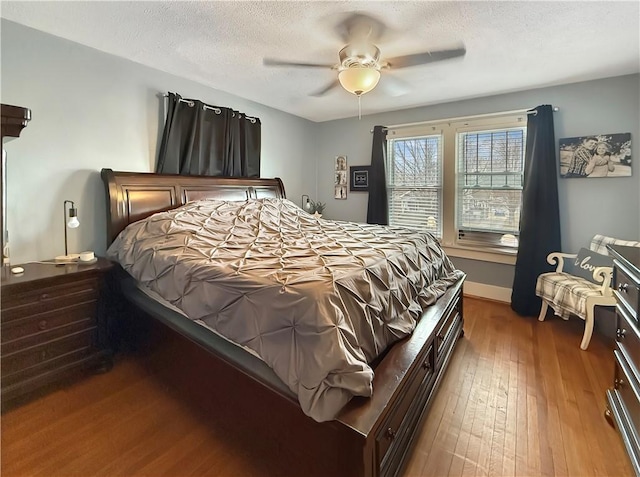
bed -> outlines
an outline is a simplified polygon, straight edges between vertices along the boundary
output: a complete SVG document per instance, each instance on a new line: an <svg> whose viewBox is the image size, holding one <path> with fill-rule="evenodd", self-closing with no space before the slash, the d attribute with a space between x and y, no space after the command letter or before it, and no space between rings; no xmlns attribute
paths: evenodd
<svg viewBox="0 0 640 477"><path fill-rule="evenodd" d="M195 322L184 317L180 311L159 303L125 273L123 277L119 289L133 308L153 317L161 327L188 344L189 351L198 354L197 362L201 365L203 352L211 368L210 399L223 399L226 414L237 415L237 425L258 441L275 441L286 456L290 475L394 476L399 473L411 447L418 427L443 377L457 341L463 334L462 301L463 274L457 275L433 304L425 308L412 333L386 348L370 362L373 373L373 394L354 397L341 407L333 419L321 422L306 415L291 388L264 361ZM200 200L224 201L255 202L271 207L285 197L284 187L280 179L224 178L198 177L119 172L103 168L102 175L107 194L108 216L108 240L110 245L127 226L147 218L158 212L177 211ZM197 386L186 381L184 386Z"/></svg>

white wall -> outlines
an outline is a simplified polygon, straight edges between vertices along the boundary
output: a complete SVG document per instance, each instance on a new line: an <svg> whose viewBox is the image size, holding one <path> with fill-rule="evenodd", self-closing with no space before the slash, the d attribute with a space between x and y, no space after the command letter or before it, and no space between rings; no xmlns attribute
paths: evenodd
<svg viewBox="0 0 640 477"><path fill-rule="evenodd" d="M101 168L130 171L153 171L163 122L161 93L171 91L217 105L233 108L262 119L262 177L280 176L283 180L289 197L296 201L301 194L315 189L315 174L309 168L309 151L313 151L315 124L311 122L175 76L7 21L1 20L2 103L31 108L32 119L19 138L4 142L7 156L8 221L12 263L51 258L64 253L63 200L74 200L79 209L80 228L69 231L70 253L89 249L103 254L106 247L105 193L99 174Z"/></svg>
<svg viewBox="0 0 640 477"><path fill-rule="evenodd" d="M632 132L633 176L625 178L571 179L558 179L562 241L564 250L575 251L589 243L591 237L598 233L631 240L640 239L640 117L640 75L632 75L533 90L365 116L328 122L318 125L319 147L317 154L318 186L318 199L327 202L326 217L341 220L366 221L367 193L349 193L347 200L333 200L333 163L335 155L348 155L348 166L370 164L372 136L370 132L374 125L391 125L529 108L544 104L551 104L560 108L554 115L556 139L597 134ZM469 281L510 288L513 280L513 266L457 258L453 258L454 264L468 273ZM367 99L365 94L362 101L365 113Z"/></svg>

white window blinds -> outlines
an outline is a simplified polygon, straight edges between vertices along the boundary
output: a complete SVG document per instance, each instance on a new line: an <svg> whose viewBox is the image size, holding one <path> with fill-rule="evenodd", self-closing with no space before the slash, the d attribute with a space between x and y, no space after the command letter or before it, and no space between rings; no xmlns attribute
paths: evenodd
<svg viewBox="0 0 640 477"><path fill-rule="evenodd" d="M390 225L406 227L430 232L438 237L442 237L442 137L440 133L421 137L394 139L389 140L388 168L389 216Z"/></svg>
<svg viewBox="0 0 640 477"><path fill-rule="evenodd" d="M518 235L521 206L521 197L523 182L525 139L525 127L506 128L508 129L465 132L457 133L458 174L456 226L459 240L506 246L514 246L512 237L503 238L505 234Z"/></svg>

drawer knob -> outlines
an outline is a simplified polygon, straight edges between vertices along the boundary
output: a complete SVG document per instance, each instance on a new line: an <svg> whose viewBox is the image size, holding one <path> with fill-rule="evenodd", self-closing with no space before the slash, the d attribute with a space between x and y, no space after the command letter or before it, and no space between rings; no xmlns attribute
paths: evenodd
<svg viewBox="0 0 640 477"><path fill-rule="evenodd" d="M47 327L47 321L45 320L40 320L38 324L38 329L41 330L45 330Z"/></svg>
<svg viewBox="0 0 640 477"><path fill-rule="evenodd" d="M49 299L49 294L47 293L43 293L40 298L40 300L45 300Z"/></svg>
<svg viewBox="0 0 640 477"><path fill-rule="evenodd" d="M422 364L423 369L427 370L431 369L431 364L429 360L427 358Z"/></svg>
<svg viewBox="0 0 640 477"><path fill-rule="evenodd" d="M616 332L616 336L618 340L622 340L625 337L626 333L626 329L620 329L618 328Z"/></svg>
<svg viewBox="0 0 640 477"><path fill-rule="evenodd" d="M618 291L623 293L627 293L628 289L628 283L620 283L618 286Z"/></svg>
<svg viewBox="0 0 640 477"><path fill-rule="evenodd" d="M619 378L615 378L617 379L614 379L614 388L618 389L622 388L625 383L623 379Z"/></svg>
<svg viewBox="0 0 640 477"><path fill-rule="evenodd" d="M41 351L40 356L41 361L43 361L47 359L47 352L48 351L45 350Z"/></svg>
<svg viewBox="0 0 640 477"><path fill-rule="evenodd" d="M396 435L396 431L389 427L386 432L386 436L388 439L392 440L394 439Z"/></svg>

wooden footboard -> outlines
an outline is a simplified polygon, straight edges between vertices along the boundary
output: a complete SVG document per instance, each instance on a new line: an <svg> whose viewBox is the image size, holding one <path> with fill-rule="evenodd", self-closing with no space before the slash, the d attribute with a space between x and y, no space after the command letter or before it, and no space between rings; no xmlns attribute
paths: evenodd
<svg viewBox="0 0 640 477"><path fill-rule="evenodd" d="M359 475L372 476L394 476L399 473L412 446L415 435L443 377L457 341L463 334L462 280L453 287L434 305L427 309L412 335L407 339L393 346L388 353L375 369L374 392L371 399L356 398L352 400L338 417L338 421L366 436L363 452L363 469Z"/></svg>

